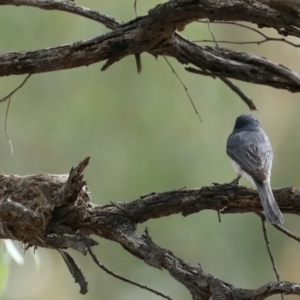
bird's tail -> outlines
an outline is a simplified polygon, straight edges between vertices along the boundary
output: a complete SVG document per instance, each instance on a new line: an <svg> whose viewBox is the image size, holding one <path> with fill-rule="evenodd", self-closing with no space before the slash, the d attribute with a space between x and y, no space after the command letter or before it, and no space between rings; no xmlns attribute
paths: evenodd
<svg viewBox="0 0 300 300"><path fill-rule="evenodd" d="M284 220L283 216L281 212L273 195L269 182L261 183L263 182L256 182L256 186L260 197L265 214L266 220L272 224L283 224Z"/></svg>

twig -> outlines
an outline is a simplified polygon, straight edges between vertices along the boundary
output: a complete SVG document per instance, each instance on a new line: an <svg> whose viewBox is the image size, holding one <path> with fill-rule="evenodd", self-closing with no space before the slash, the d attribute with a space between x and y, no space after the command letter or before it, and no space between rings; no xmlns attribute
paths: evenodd
<svg viewBox="0 0 300 300"><path fill-rule="evenodd" d="M21 84L10 93L6 96L4 96L4 97L0 99L0 103L10 99L11 96L21 88L23 87L23 86L32 74L28 74Z"/></svg>
<svg viewBox="0 0 300 300"><path fill-rule="evenodd" d="M291 232L280 225L274 224L272 224L274 228L275 227L278 230L285 234L289 237L297 241L298 242L300 242L300 237L297 236L292 233Z"/></svg>
<svg viewBox="0 0 300 300"><path fill-rule="evenodd" d="M198 116L200 122L202 122L201 116L200 115L190 95L187 88L183 82L175 71L174 69L168 60L164 55L163 57L169 66L172 71L175 75L181 84L181 85L184 89L185 90L188 97L193 107L195 112Z"/></svg>
<svg viewBox="0 0 300 300"><path fill-rule="evenodd" d="M264 68L273 70L274 71L278 74L282 76L291 80L298 85L300 85L300 76L294 72L287 72L291 70L289 70L285 67L283 67L280 65L275 64L269 61L267 61L261 58L262 57L257 57L255 63L257 65ZM260 34L266 38L267 39L268 37L264 34L259 31L245 25L242 25L241 27L247 28L252 30ZM226 24L226 22L221 22L222 24ZM240 61L244 61L244 60L241 56L242 60ZM239 60L236 56L235 59ZM202 22L203 24L203 21L199 21L197 22ZM233 22L235 26L237 24ZM240 26L241 25L242 24L238 24Z"/></svg>
<svg viewBox="0 0 300 300"><path fill-rule="evenodd" d="M140 54L135 54L135 58L137 67L137 71L139 75L140 74L142 70L141 62L141 58Z"/></svg>
<svg viewBox="0 0 300 300"><path fill-rule="evenodd" d="M262 228L265 241L267 248L268 253L270 258L275 275L278 282L280 281L280 277L278 271L276 267L276 264L273 256L271 251L270 242L268 236L266 227L265 216L261 214L259 214L261 218L262 224ZM283 294L281 294L281 299L284 300Z"/></svg>
<svg viewBox="0 0 300 300"><path fill-rule="evenodd" d="M220 210L217 211L218 215L218 219L219 223L221 223L221 219Z"/></svg>
<svg viewBox="0 0 300 300"><path fill-rule="evenodd" d="M17 0L12 3L12 1L0 0L0 4L3 5L7 4L9 5L24 6L28 6L35 7L46 10L57 10L64 11L85 17L101 23L110 29L115 29L120 23L115 19L104 14L102 14L94 10L78 5L78 4L66 1L40 0Z"/></svg>
<svg viewBox="0 0 300 300"><path fill-rule="evenodd" d="M65 251L60 249L58 249L59 254L60 253L64 260L70 272L75 280L75 282L79 284L80 286L80 293L82 294L86 294L88 291L88 284L83 274L80 269L77 265L73 258Z"/></svg>
<svg viewBox="0 0 300 300"><path fill-rule="evenodd" d="M254 110L258 111L257 107L255 105L251 99L237 86L230 80L228 78L224 77L222 77L218 74L213 72L209 72L200 70L190 67L186 67L185 70L192 73L209 76L213 78L219 77L217 78L219 78L237 94L247 105L250 109L250 110Z"/></svg>
<svg viewBox="0 0 300 300"><path fill-rule="evenodd" d="M159 296L166 299L172 300L173 299L153 289L130 280L119 275L114 273L114 272L105 267L102 263L99 262L96 256L93 252L90 246L87 246L89 252L95 263L103 270L110 275L123 281L131 284L141 288L149 291Z"/></svg>
<svg viewBox="0 0 300 300"><path fill-rule="evenodd" d="M252 110L258 110L257 108L251 99L236 85L229 79L225 77L219 77L228 87L236 93L237 93L240 98L247 104L251 111ZM218 44L216 40L210 27L209 20L208 18L207 21L208 28L213 39L213 41L216 45L217 48L219 48Z"/></svg>
<svg viewBox="0 0 300 300"><path fill-rule="evenodd" d="M13 145L9 136L7 124L8 114L10 106L11 101L11 97L9 97L8 100L7 106L6 108L5 119L4 123L5 135L10 147L10 154L12 157L13 153Z"/></svg>
<svg viewBox="0 0 300 300"><path fill-rule="evenodd" d="M258 111L257 107L255 105L251 99L236 85L230 80L228 78L222 77L218 77L232 90L244 101L251 111L255 110Z"/></svg>
<svg viewBox="0 0 300 300"><path fill-rule="evenodd" d="M195 40L192 42L199 42L197 43L203 42L207 42L214 43L218 42L219 43L238 44L242 45L249 44L255 44L259 45L266 42L271 41L283 42L294 47L300 47L300 44L296 44L284 38L274 38L270 37L263 33L261 31L246 25L234 22L229 22L215 21L212 23L219 24L232 25L244 28L252 31L264 37L264 39L258 41L240 42L229 41L221 40L215 41L215 39L211 40ZM208 23L205 21L198 21L196 22L203 23Z"/></svg>
<svg viewBox="0 0 300 300"><path fill-rule="evenodd" d="M12 157L13 153L13 145L9 136L7 123L9 110L11 102L11 96L15 93L21 88L22 88L31 75L32 74L28 74L21 84L6 96L0 99L0 103L8 100L6 110L4 124L6 138L10 146L10 154Z"/></svg>
<svg viewBox="0 0 300 300"><path fill-rule="evenodd" d="M209 30L214 42L215 43L217 48L219 47L217 42L213 34L210 26L209 19L206 19L207 25Z"/></svg>
<svg viewBox="0 0 300 300"><path fill-rule="evenodd" d="M262 214L261 216L262 226L264 237L266 244L268 252L273 268L276 278L278 282L280 281L280 277L277 270L274 258L271 251L270 243L267 232L265 218Z"/></svg>
<svg viewBox="0 0 300 300"><path fill-rule="evenodd" d="M137 0L135 0L134 3L135 17L137 17Z"/></svg>
<svg viewBox="0 0 300 300"><path fill-rule="evenodd" d="M214 42L221 43L233 44L244 45L255 44L260 45L267 42L272 41L279 41L284 42L296 48L300 47L300 44L295 44L286 40L287 39L281 38L271 38L269 37L266 39L255 41L239 42L235 41L219 40L213 41L215 40L205 40L207 39L201 40L193 40L193 42L200 43L205 43L203 42L210 43L216 43Z"/></svg>

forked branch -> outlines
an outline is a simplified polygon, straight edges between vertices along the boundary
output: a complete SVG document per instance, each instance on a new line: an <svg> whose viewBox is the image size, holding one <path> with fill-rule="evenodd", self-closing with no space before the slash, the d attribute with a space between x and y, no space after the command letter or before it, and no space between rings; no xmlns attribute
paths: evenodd
<svg viewBox="0 0 300 300"><path fill-rule="evenodd" d="M1 220L0 237L17 240L29 246L43 247L59 250L76 280L80 283L82 292L86 292L87 288L85 279L79 268L70 256L63 251L71 248L85 254L91 251L91 246L96 246L97 242L90 238L91 234L117 242L127 251L150 266L167 270L172 277L186 286L195 299L205 299L214 298L221 294L226 298L237 299L263 299L275 294L282 293L300 295L300 288L297 284L286 282L269 283L256 290L248 290L236 288L204 272L200 265L193 267L174 255L170 250L162 248L153 241L146 229L145 235L139 235L136 231L137 224L152 219L180 213L185 216L208 209L218 211L224 214L237 213L260 212L262 208L256 191L240 186L234 186L227 184L210 186L191 190L181 189L160 193L154 193L143 196L131 202L121 202L98 206L91 203L82 173L89 161L88 157L71 170L70 175L61 175L41 174L28 176L4 175L0 176L0 216ZM290 187L273 191L282 212L300 215L299 199L300 190ZM98 260L93 258L101 266Z"/></svg>
<svg viewBox="0 0 300 300"><path fill-rule="evenodd" d="M77 42L73 44L26 52L13 52L0 54L0 77L15 74L34 74L84 66L106 60L102 70L106 69L114 63L128 55L139 55L144 52L157 56L163 55L173 57L182 64L190 64L197 68L202 75L236 79L253 83L266 85L295 92L300 92L300 79L299 74L261 57L251 54L230 50L223 48L201 47L187 40L176 33L176 29L182 30L186 25L200 19L208 19L212 21L242 21L254 23L261 27L263 26L275 28L282 35L300 37L300 26L299 17L293 13L271 7L257 0L249 1L238 0L224 1L210 0L204 1L180 0L171 0L150 10L147 16L137 18L129 22L123 24L115 19L80 6L74 3L53 1L54 0L0 0L1 5L31 6L46 10L53 9L65 11L83 16L101 23L114 31L107 34L84 41Z"/></svg>

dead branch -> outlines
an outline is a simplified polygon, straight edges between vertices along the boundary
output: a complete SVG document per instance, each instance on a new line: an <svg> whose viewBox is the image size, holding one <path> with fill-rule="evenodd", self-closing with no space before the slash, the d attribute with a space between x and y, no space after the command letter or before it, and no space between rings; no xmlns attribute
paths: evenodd
<svg viewBox="0 0 300 300"><path fill-rule="evenodd" d="M195 299L207 299L211 296L214 298L220 294L227 298L229 294L232 299L264 299L272 295L282 293L300 295L300 288L297 284L286 282L269 283L256 290L248 290L236 288L204 272L199 265L195 267L189 265L173 254L170 250L164 249L155 244L146 229L144 236L137 234L136 229L137 224L152 219L180 213L185 216L208 209L219 211L224 214L233 213L260 212L262 208L257 191L245 187L226 184L209 186L191 190L181 189L160 193L153 193L139 198L131 202L113 203L102 206L92 205L82 173L89 161L88 157L71 170L69 175L38 174L28 176L4 175L0 176L0 216L1 220L0 237L17 240L27 245L27 248L31 246L55 249L60 251L72 248L84 254L93 246L98 244L90 238L91 234L117 242L127 251L147 264L155 268L167 270L173 278L186 286ZM274 194L282 212L300 215L299 199L300 190L289 187L275 190ZM79 268L69 255L63 255L72 274L80 284L82 293L87 291L86 282Z"/></svg>
<svg viewBox="0 0 300 300"><path fill-rule="evenodd" d="M110 270L106 267L100 262L99 261L96 256L93 252L90 246L88 246L88 250L94 262L103 270L108 274L118 279L131 284L137 286L141 288L149 291L163 298L171 300L173 299L168 296L166 296L163 294L144 285L139 284L115 273Z"/></svg>
<svg viewBox="0 0 300 300"><path fill-rule="evenodd" d="M227 78L221 78L223 77L219 78L242 99L246 104L249 108L249 109L253 111L254 110L258 111L258 110L256 106L253 102L240 88Z"/></svg>
<svg viewBox="0 0 300 300"><path fill-rule="evenodd" d="M231 78L288 90L294 92L300 92L300 78L298 74L258 56L223 48L201 47L185 39L176 33L176 28L182 29L188 24L199 19L207 18L211 21L244 21L256 24L260 27L273 27L282 35L300 36L298 15L272 7L257 0L246 2L241 0L221 1L212 0L195 2L190 0L173 0L157 6L149 12L147 16L140 17L127 23L122 24L114 19L79 6L74 3L64 2L32 0L28 1L20 0L0 0L1 5L24 5L36 7L43 9L57 9L77 14L97 21L114 30L110 33L89 40L67 45L34 51L1 53L0 58L0 77L15 74L22 74L47 72L89 65L100 61L107 60L102 70L106 69L115 62L129 55L138 55L147 52L156 56L162 55L174 57L182 64L191 64L198 68L204 75Z"/></svg>
<svg viewBox="0 0 300 300"><path fill-rule="evenodd" d="M92 204L82 174L90 159L86 158L66 175L40 174L28 176L0 175L0 238L18 240L28 247L42 247L58 250L61 254L75 280L81 286L81 293L87 293L87 282L78 266L66 250L70 248L85 254L89 253L100 268L107 270L93 254L91 247L96 246L97 242L90 238L91 234L113 241L119 244L127 251L150 266L168 271L171 276L187 288L194 299L237 299L241 300L263 299L276 294L287 294L300 295L300 285L285 281L268 283L258 289L250 290L237 288L203 271L201 265L191 266L173 254L170 250L162 248L153 241L146 229L142 236L136 232L137 225L151 219L177 214L184 216L210 209L222 214L241 213L260 213L262 209L257 191L244 187L227 184L210 186L192 190L182 189L142 196L131 202L121 202L100 206ZM135 55L138 73L141 71L140 55L145 52L155 56L172 57L183 65L193 65L185 70L202 75L220 78L244 100L252 110L256 108L252 101L227 78L284 89L293 92L300 92L300 75L283 66L256 55L240 52L219 47L199 46L180 35L176 31L183 31L185 26L200 19L212 21L233 22L243 21L255 24L260 28L269 27L276 29L279 35L300 37L300 26L298 8L298 0L254 0L250 1L238 0L223 1L215 0L200 1L190 0L171 0L154 8L145 16L123 23L96 11L66 1L40 0L0 0L0 5L30 6L47 10L59 10L79 15L101 23L113 31L104 35L71 44L33 51L0 53L0 77L16 74L34 74L85 66L102 61L106 61L101 70L105 70L111 65L129 55ZM282 212L300 215L299 199L300 189L288 187L273 191ZM274 227L298 241L300 239L280 226ZM171 299L152 289L145 287L126 279L130 283L137 285L165 298ZM121 276L109 271L108 273L123 280ZM283 38L276 38L277 41L283 41L293 45ZM266 35L261 34L268 41L273 40Z"/></svg>

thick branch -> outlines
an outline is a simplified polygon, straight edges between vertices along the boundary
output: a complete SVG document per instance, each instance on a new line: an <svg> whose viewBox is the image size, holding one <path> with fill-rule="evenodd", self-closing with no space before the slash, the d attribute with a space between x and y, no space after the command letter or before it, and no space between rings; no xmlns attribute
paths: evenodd
<svg viewBox="0 0 300 300"><path fill-rule="evenodd" d="M136 231L137 224L142 223L152 218L157 218L180 213L184 216L207 209L230 213L260 212L262 208L256 191L241 186L223 185L215 185L199 189L189 190L180 189L162 193L154 193L141 197L134 201L122 203L113 203L103 206L92 205L85 184L82 173L88 162L90 158L86 158L76 167L71 169L70 175L58 175L42 174L27 176L4 175L0 177L0 216L1 220L0 233L1 238L8 238L18 240L30 246L37 246L59 250L72 248L85 254L90 247L98 244L89 237L91 233L119 243L124 249L143 261L150 266L167 270L174 279L185 285L195 299L217 299L220 295L225 299L262 299L277 293L300 294L299 285L287 282L270 283L256 290L248 290L236 288L204 272L199 265L195 267L189 265L168 250L160 247L154 243L146 230L144 235L140 236ZM299 204L300 190L293 188L284 188L273 191L282 212L300 214L300 208ZM69 255L65 254L64 257L72 274L81 286L81 292L87 292L86 282L79 268Z"/></svg>
<svg viewBox="0 0 300 300"><path fill-rule="evenodd" d="M211 20L232 21L245 21L255 23L261 27L265 26L276 28L280 34L300 36L299 25L299 18L292 13L275 9L257 1L246 2L241 0L222 1L210 0L206 1L174 0L158 6L151 10L147 16L139 18L122 25L114 19L77 5L64 2L32 0L0 0L0 4L23 5L32 6L44 9L56 9L71 12L97 21L114 30L111 33L82 42L34 51L4 53L0 55L0 76L30 73L30 74L53 71L89 65L100 61L107 60L103 70L115 62L128 55L136 55L146 52L156 55L164 55L173 57L183 64L191 64L199 68L201 74L212 76L227 77L288 90L296 92L300 91L300 80L299 75L279 65L270 62L262 57L220 48L202 47L198 46L175 33L176 28L183 29L185 25L199 19L207 18Z"/></svg>

